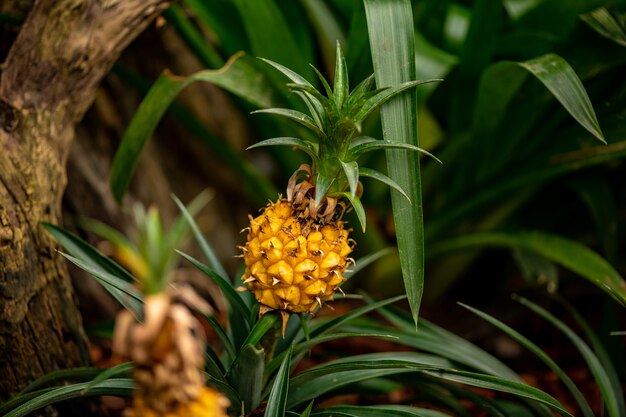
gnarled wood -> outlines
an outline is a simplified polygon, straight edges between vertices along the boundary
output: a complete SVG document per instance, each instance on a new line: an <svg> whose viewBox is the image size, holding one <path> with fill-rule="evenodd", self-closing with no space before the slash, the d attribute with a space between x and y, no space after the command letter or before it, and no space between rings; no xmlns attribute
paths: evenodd
<svg viewBox="0 0 626 417"><path fill-rule="evenodd" d="M168 3L163 0L45 0L36 2L11 49L3 67L0 80L0 306L0 402L35 378L55 369L86 364L88 360L85 337L64 262L54 250L54 244L41 227L40 221L59 223L61 197L66 184L65 167L70 145L74 137L74 128L94 99L96 87L125 47Z"/></svg>

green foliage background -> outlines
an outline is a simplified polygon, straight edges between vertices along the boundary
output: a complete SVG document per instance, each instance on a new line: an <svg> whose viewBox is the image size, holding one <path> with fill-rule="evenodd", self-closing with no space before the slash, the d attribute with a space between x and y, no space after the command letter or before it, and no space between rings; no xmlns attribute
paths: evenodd
<svg viewBox="0 0 626 417"><path fill-rule="evenodd" d="M426 296L432 300L442 295L494 246L514 249L521 270L531 281L539 277L555 282L556 263L595 283L624 305L626 291L617 266L623 204L617 178L624 174L621 160L626 154L624 140L624 83L621 76L625 64L622 1L422 1L408 2L346 1L225 1L206 2L189 0L172 6L164 16L208 68L216 68L182 78L164 73L153 86L126 133L113 164L111 182L114 194L121 199L143 145L177 93L195 81L209 81L240 97L237 101L244 114L253 108L288 107L304 110L298 96L287 93L282 76L254 56L268 58L304 75L314 86L317 82L308 64L324 69L331 79L334 71L334 45L338 40L345 50L351 86L375 71L379 83L444 77L445 81L418 87L418 121L413 112L383 114L364 125L364 133L389 140L418 142L416 124L419 130L419 144L439 156L444 165L424 160L420 170L400 162L407 157L390 150L388 168L381 154L365 157L362 165L385 171L411 194L414 205L402 208L403 201L398 193L395 213L414 210L413 216L395 217L397 236L389 230L392 210L385 187L365 181L364 204L374 221L358 242L361 255L385 248L397 238L401 261L391 256L358 284L374 291L401 291L397 278L402 276L416 317L426 272ZM277 195L303 158L286 149L256 150L246 153L223 142L177 105L171 113L220 156L239 179L252 210ZM259 140L277 136L311 137L294 123L269 116L245 117ZM275 162L275 181L272 185L251 161L256 152L268 152ZM393 12L407 21L391 23ZM406 56L416 57L407 67Z"/></svg>
<svg viewBox="0 0 626 417"><path fill-rule="evenodd" d="M461 404L465 400L492 415L531 416L569 415L569 411L554 397L525 384L511 368L481 349L418 316L422 294L433 304L468 286L495 304L509 299L504 282L512 281L516 290L532 292L545 285L552 292L582 287L574 304L585 305L590 282L594 301L601 300L606 321L619 326L626 300L623 257L626 204L623 191L626 150L626 2L591 0L386 0L211 0L180 0L163 15L207 69L198 73L174 75L166 71L153 83L119 64L115 74L147 94L123 137L111 170L111 192L121 202L144 146L167 113L220 158L241 184L241 202L252 212L277 196L294 170L306 159L287 149L255 149L247 152L226 142L176 100L179 93L197 82L209 82L227 91L255 137L247 139L247 146L275 136L311 138L299 125L268 115L247 116L250 111L270 107L287 107L307 111L297 96L289 93L280 74L255 56L270 59L295 71L317 86L310 63L333 79L336 42L344 49L351 86L373 73L381 86L419 79L444 78L442 83L426 84L392 102L362 127L367 135L422 146L444 163L391 152L364 157L361 164L387 173L407 191L413 204L408 206L400 194L366 181L363 201L368 217L368 231L355 237L364 266L374 262L352 284L381 295L404 292L408 298L411 315L389 305L399 299L376 302L366 297L366 305L337 318L314 320L302 328L292 319L286 338L269 354L260 343L275 327L277 318L268 314L259 319L251 299L232 290L238 280L230 278L181 202L176 201L199 243L208 265L185 254L181 255L217 284L231 304L228 327L207 318L225 347L222 352L207 351L209 381L250 412L264 399L270 399L265 415L340 416L440 416L445 414L415 407L382 405L369 407L337 406L311 410L310 400L354 389L358 392L389 392L406 385L454 415L470 415ZM563 302L578 331L532 301L518 297L519 303L559 330L585 361L600 392L607 416L616 417L626 413L617 365L623 358L623 346L606 344L606 334L596 334L582 316L594 307L576 309ZM133 389L127 367L113 371L73 370L44 382L70 379L78 383L57 389L30 387L0 408L15 417L62 399L101 394L129 395ZM76 237L53 226L47 227L68 252L67 258L96 277L124 306L140 316L142 297L129 283L131 276ZM294 367L314 344L356 335L390 340L420 352L366 354L346 357L294 374ZM536 343L488 313L463 305L537 356L566 385L581 415L592 416L591 405L560 365ZM456 382L510 394L493 400L461 387ZM271 161L271 179L260 171L259 154ZM362 317L375 309L385 318L386 324ZM397 244L399 256L379 257ZM365 381L375 380L378 391Z"/></svg>

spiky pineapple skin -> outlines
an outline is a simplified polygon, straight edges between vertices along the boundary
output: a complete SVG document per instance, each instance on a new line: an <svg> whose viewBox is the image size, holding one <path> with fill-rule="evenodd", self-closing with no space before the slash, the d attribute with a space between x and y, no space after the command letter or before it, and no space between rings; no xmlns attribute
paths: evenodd
<svg viewBox="0 0 626 417"><path fill-rule="evenodd" d="M261 305L270 310L280 310L296 313L311 312L324 301L331 300L338 286L345 280L343 275L349 262L348 256L352 251L348 236L350 231L344 227L345 223L340 220L325 221L310 216L306 211L300 210L285 199L279 199L276 203L270 203L257 218L250 217L250 228L243 252L246 268L242 279Z"/></svg>

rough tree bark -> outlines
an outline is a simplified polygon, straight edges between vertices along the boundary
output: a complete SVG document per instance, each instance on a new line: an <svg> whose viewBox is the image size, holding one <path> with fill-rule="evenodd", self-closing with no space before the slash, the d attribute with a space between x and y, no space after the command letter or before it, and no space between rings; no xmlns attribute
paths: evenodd
<svg viewBox="0 0 626 417"><path fill-rule="evenodd" d="M164 0L42 0L36 2L12 47L0 73L0 359L0 402L37 377L55 369L86 364L88 360L86 342L65 264L54 250L54 244L41 227L39 222L59 223L61 199L66 182L65 167L75 128L94 99L96 88L124 48L168 3Z"/></svg>

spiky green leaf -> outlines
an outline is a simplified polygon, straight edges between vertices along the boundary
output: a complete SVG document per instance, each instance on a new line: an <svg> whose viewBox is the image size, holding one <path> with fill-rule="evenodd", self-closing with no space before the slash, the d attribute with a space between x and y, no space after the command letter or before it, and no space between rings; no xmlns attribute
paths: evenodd
<svg viewBox="0 0 626 417"><path fill-rule="evenodd" d="M336 54L336 60L334 84L333 86L334 90L334 99L335 105L338 111L344 108L349 96L349 85L347 67L346 62L341 49L340 43L337 41Z"/></svg>
<svg viewBox="0 0 626 417"><path fill-rule="evenodd" d="M350 193L343 192L338 194L345 196L349 200L353 208L361 226L364 233L366 229L366 216L364 208L359 198L356 196L353 197Z"/></svg>
<svg viewBox="0 0 626 417"><path fill-rule="evenodd" d="M317 145L313 143L297 138L291 137L277 137L275 138L267 139L250 146L246 149L251 149L268 146L289 146L294 147L303 151L309 155L314 161L318 161L317 152Z"/></svg>
<svg viewBox="0 0 626 417"><path fill-rule="evenodd" d="M311 66L320 81L321 82L324 89L328 98L333 100L334 102L334 94L332 89L328 83L328 82L321 72L314 66L311 63Z"/></svg>
<svg viewBox="0 0 626 417"><path fill-rule="evenodd" d="M112 274L129 282L137 282L137 279L126 270L110 258L104 255L84 240L72 233L57 226L47 223L42 223L45 228L57 241L61 245L72 255L88 263L95 268L100 268L107 272Z"/></svg>
<svg viewBox="0 0 626 417"><path fill-rule="evenodd" d="M361 106L357 108L353 118L356 123L358 123L365 119L370 113L388 101L402 92L420 85L432 82L438 82L443 81L440 79L432 79L428 80L421 80L405 82L397 86L384 89L369 99Z"/></svg>
<svg viewBox="0 0 626 417"><path fill-rule="evenodd" d="M399 192L406 198L410 204L410 199L407 193L394 181L390 178L383 174L375 170L367 168L361 167L359 173L360 176L371 178L379 181L385 184Z"/></svg>
<svg viewBox="0 0 626 417"><path fill-rule="evenodd" d="M357 187L358 189L359 168L358 163L354 161L348 162L340 161L344 172L346 176L350 189L350 194L352 199L356 198Z"/></svg>
<svg viewBox="0 0 626 417"><path fill-rule="evenodd" d="M314 201L315 207L319 207L322 201L327 194L331 186L335 180L335 178L330 178L325 176L318 172L316 177L315 184L315 197Z"/></svg>
<svg viewBox="0 0 626 417"><path fill-rule="evenodd" d="M354 158L356 158L364 153L376 150L391 149L403 149L418 152L426 155L436 160L437 162L442 163L438 158L427 151L412 144L394 142L386 140L378 140L370 138L374 140L364 140L352 143L349 149Z"/></svg>
<svg viewBox="0 0 626 417"><path fill-rule="evenodd" d="M251 114L257 114L262 113L279 115L290 119L313 131L317 137L325 136L321 129L323 127L317 125L315 120L314 120L309 116L301 112L294 110L290 109L278 108L272 108L268 109L262 109L251 112Z"/></svg>

